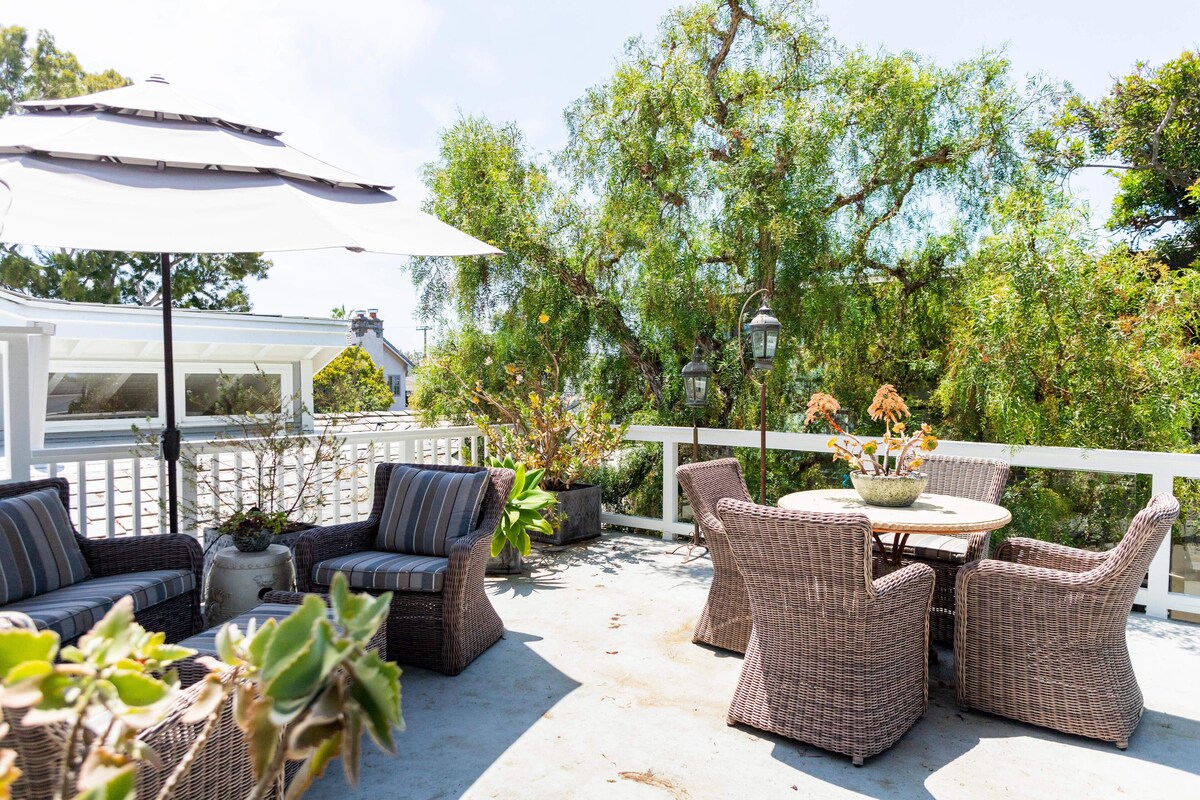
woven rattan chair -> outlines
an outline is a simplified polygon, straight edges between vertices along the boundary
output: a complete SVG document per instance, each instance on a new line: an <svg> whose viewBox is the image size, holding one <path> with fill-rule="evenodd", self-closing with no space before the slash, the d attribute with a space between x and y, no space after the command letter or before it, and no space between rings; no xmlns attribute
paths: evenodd
<svg viewBox="0 0 1200 800"><path fill-rule="evenodd" d="M1151 561L1179 513L1178 501L1166 493L1158 495L1134 518L1123 540L1113 549L1102 553L1079 550L1043 541L1021 538L1009 539L998 548L997 557L966 565L958 572L955 650L956 687L958 704L1065 732L1116 743L1123 750L1140 719L1143 702L1127 649L1126 626L1131 606Z"/></svg>
<svg viewBox="0 0 1200 800"><path fill-rule="evenodd" d="M990 531L958 534L910 534L901 552L901 563L922 563L932 567L936 577L934 596L930 613L930 631L932 642L951 643L954 637L955 579L961 565L987 557L990 543ZM930 477L925 492L965 498L995 504L1000 504L1009 471L1009 465L1006 461L931 454L923 457L922 471ZM880 575L889 568L877 548L875 560L875 574ZM893 544L894 534L882 533L880 539L889 552Z"/></svg>
<svg viewBox="0 0 1200 800"><path fill-rule="evenodd" d="M709 549L713 568L713 578L707 600L694 632L693 641L744 654L750 636L751 622L748 596L728 543L725 528L716 513L716 505L721 499L730 498L747 502L751 499L738 461L734 457L680 466L675 472Z"/></svg>
<svg viewBox="0 0 1200 800"><path fill-rule="evenodd" d="M108 579L119 580L118 576L171 570L191 572L191 589L135 611L135 618L145 629L165 633L168 641L175 642L197 633L204 628L200 598L203 558L201 547L195 539L183 534L167 534L99 539L80 536L76 530L74 536L91 573L91 579ZM70 487L65 477L0 484L0 498L12 497L48 488L55 489L68 513L70 506ZM1 608L36 615L32 608L38 601L39 595ZM88 580L72 586L73 591L87 592ZM83 631L79 631L75 636L63 636L64 645L73 643ZM109 605L97 605L97 621Z"/></svg>
<svg viewBox="0 0 1200 800"><path fill-rule="evenodd" d="M726 718L729 724L742 723L850 756L856 766L891 746L925 713L928 691L928 614L935 578L929 566L913 564L874 581L871 576L871 525L864 515L788 511L725 498L718 503L718 512L748 591L753 624L740 678Z"/></svg>
<svg viewBox="0 0 1200 800"><path fill-rule="evenodd" d="M387 659L398 663L429 668L451 675L458 674L474 659L503 636L503 624L486 594L484 579L492 537L500 521L514 478L511 470L491 469L477 528L455 541L450 549L441 591L394 591L388 621ZM372 511L366 520L337 526L313 528L299 537L294 550L298 591L328 594L330 586L315 579L315 566L326 560L373 550L393 465L384 463L376 467ZM466 473L474 468L454 466L422 466L422 469Z"/></svg>

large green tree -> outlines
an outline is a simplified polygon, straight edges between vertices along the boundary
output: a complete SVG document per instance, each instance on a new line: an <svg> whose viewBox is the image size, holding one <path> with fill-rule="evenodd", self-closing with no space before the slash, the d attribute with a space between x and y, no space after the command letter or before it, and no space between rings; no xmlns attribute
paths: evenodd
<svg viewBox="0 0 1200 800"><path fill-rule="evenodd" d="M707 1L671 12L653 40L634 39L609 80L591 89L566 112L571 141L562 152L534 158L518 129L468 117L445 133L439 159L427 168L431 212L505 250L500 258L418 259L415 274L429 300L448 300L459 318L500 340L507 359L528 355L528 327L546 311L572 375L615 398L617 410L664 422L684 419L678 373L697 341L715 368L719 396L710 411L713 425L741 425L754 418L756 380L739 351L739 310L749 291L766 287L786 331L777 369L767 375L775 398L772 425L784 426L797 397L796 375L822 370L828 387L866 398L883 379L928 392L935 384L941 335L938 299L950 292L961 257L987 221L988 201L1013 173L1025 102L1007 80L1007 62L993 53L947 68L909 54L846 52L831 40L809 2ZM459 360L461 374L488 374L480 338L468 333L446 343L445 355ZM877 324L882 313L897 324Z"/></svg>
<svg viewBox="0 0 1200 800"><path fill-rule="evenodd" d="M1200 252L1200 54L1187 50L1177 58L1157 66L1139 62L1131 73L1118 79L1107 95L1093 102L1076 95L1069 95L1054 126L1046 129L1037 142L1050 158L1072 170L1087 167L1109 169L1120 176L1109 226L1128 235L1135 246L1150 245L1162 260L1176 268L1196 265Z"/></svg>
<svg viewBox="0 0 1200 800"><path fill-rule="evenodd" d="M0 284L36 296L81 301L156 305L161 303L158 254L58 250L0 245ZM17 102L31 98L73 96L128 85L128 79L112 69L94 73L85 71L74 54L59 49L48 31L38 31L31 44L29 34L23 27L0 27L0 113L9 113ZM173 306L246 311L251 309L245 279L264 277L272 263L258 254L173 255Z"/></svg>

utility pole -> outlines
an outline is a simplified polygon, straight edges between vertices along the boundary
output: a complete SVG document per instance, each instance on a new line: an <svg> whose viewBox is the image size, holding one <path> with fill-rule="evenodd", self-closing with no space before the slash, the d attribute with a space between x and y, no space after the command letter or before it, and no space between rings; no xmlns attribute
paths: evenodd
<svg viewBox="0 0 1200 800"><path fill-rule="evenodd" d="M432 325L421 325L416 327L416 330L423 332L424 343L423 346L423 359L427 357L428 351L428 331L432 329Z"/></svg>

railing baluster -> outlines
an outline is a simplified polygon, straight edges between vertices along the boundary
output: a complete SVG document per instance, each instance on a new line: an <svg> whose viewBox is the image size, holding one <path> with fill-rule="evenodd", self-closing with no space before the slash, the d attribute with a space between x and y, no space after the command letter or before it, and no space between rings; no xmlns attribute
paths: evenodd
<svg viewBox="0 0 1200 800"><path fill-rule="evenodd" d="M80 535L86 538L88 534L87 484L87 472L86 461L77 461L78 498L79 524L78 526Z"/></svg>
<svg viewBox="0 0 1200 800"><path fill-rule="evenodd" d="M134 536L142 536L142 506L141 473L143 465L143 458L135 455L132 461L131 485L132 489L132 522Z"/></svg>
<svg viewBox="0 0 1200 800"><path fill-rule="evenodd" d="M116 506L115 501L116 489L114 476L115 466L115 460L110 458L105 461L105 475L104 482L105 488L106 532L107 538L114 538L116 534Z"/></svg>

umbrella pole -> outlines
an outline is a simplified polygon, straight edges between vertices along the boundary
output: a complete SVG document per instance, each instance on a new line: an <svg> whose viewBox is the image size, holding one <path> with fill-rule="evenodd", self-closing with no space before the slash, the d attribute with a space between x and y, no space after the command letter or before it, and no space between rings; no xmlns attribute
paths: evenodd
<svg viewBox="0 0 1200 800"><path fill-rule="evenodd" d="M165 376L166 426L161 439L162 455L167 461L168 512L170 533L179 533L178 484L177 467L181 449L181 434L177 426L175 395L172 314L171 261L169 253L161 253L160 258Z"/></svg>

